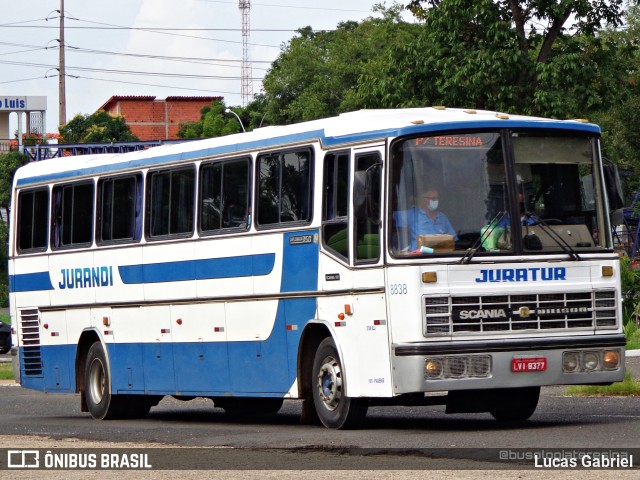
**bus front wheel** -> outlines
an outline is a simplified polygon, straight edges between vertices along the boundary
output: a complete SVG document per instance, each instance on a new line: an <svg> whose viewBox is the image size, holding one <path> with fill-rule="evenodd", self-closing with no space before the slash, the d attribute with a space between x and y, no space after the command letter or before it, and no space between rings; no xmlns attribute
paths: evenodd
<svg viewBox="0 0 640 480"><path fill-rule="evenodd" d="M332 338L328 337L321 342L315 354L312 373L312 393L314 404L320 420L325 427L341 429L357 426L365 417L368 407L366 400L347 397L344 393L345 379L343 368L335 343Z"/></svg>

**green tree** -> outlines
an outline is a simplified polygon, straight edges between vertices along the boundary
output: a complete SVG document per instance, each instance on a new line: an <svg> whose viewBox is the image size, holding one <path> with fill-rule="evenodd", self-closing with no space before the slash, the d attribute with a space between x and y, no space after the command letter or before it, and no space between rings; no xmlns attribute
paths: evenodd
<svg viewBox="0 0 640 480"><path fill-rule="evenodd" d="M14 175L16 170L20 167L29 162L29 156L15 151L2 154L0 154L0 207L5 209L9 208L11 200L11 194Z"/></svg>
<svg viewBox="0 0 640 480"><path fill-rule="evenodd" d="M200 138L208 138L222 136L240 132L242 128L234 115L225 113L226 107L223 100L217 100L204 107L200 111L201 119L197 122L187 122L181 124L177 135L181 138L189 139ZM241 119L244 125L248 125L248 119L244 111L238 107L234 107L233 110Z"/></svg>
<svg viewBox="0 0 640 480"><path fill-rule="evenodd" d="M359 93L366 106L385 107L434 104L494 109L504 111L563 117L578 115L588 108L595 108L603 104L610 73L598 71L596 60L604 57L609 46L593 39L597 29L606 24L620 25L622 13L622 0L476 0L472 2L465 0L414 0L407 5L423 23L420 33L409 42L395 45L389 52L388 60L377 74L361 78Z"/></svg>
<svg viewBox="0 0 640 480"><path fill-rule="evenodd" d="M131 131L123 116L112 116L105 111L100 111L93 114L78 114L64 126L59 127L59 132L65 143L93 143L116 142L138 141L139 140Z"/></svg>
<svg viewBox="0 0 640 480"><path fill-rule="evenodd" d="M616 64L622 72L620 81L610 85L611 93L617 94L606 107L590 115L590 119L601 126L603 133L603 155L618 165L621 170L625 174L623 178L627 198L640 187L640 83L638 77L640 73L640 50L638 46L638 40L640 33L640 8L632 5L627 11L625 17L625 28L621 29L610 28L600 34L602 39L616 45L616 50L611 52L609 63Z"/></svg>
<svg viewBox="0 0 640 480"><path fill-rule="evenodd" d="M400 17L401 6L395 5L387 10L377 5L376 9L383 14L382 18L368 18L360 23L354 22L340 23L334 31L314 31L310 26L299 29L297 35L286 44L266 75L263 82L266 119L272 124L286 124L331 116L362 107L362 103L356 89L359 77L364 74L375 75L383 61L386 50L395 44L406 42L419 31L420 25L403 22Z"/></svg>
<svg viewBox="0 0 640 480"><path fill-rule="evenodd" d="M0 154L0 207L4 209L8 212L11 202L11 195L14 176L17 169L29 161L29 156L18 152L11 152ZM8 222L0 221L0 306L6 307L8 303L7 272L7 268L8 252L7 248L8 242Z"/></svg>

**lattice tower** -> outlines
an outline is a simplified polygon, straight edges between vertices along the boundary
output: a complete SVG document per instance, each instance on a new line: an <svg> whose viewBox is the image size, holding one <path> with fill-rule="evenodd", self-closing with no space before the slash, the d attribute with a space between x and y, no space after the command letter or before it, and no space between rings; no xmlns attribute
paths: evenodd
<svg viewBox="0 0 640 480"><path fill-rule="evenodd" d="M253 95L252 74L252 70L249 61L248 48L248 44L250 33L250 0L239 0L239 7L242 17L242 29L243 51L241 70L241 95L242 105L245 106L251 100Z"/></svg>

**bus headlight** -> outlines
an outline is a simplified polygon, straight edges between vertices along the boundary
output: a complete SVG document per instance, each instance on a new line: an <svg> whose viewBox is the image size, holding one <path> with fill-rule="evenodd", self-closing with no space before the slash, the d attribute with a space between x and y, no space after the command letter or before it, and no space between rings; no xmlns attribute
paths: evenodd
<svg viewBox="0 0 640 480"><path fill-rule="evenodd" d="M563 370L567 372L576 372L579 368L579 358L577 352L565 352L563 355Z"/></svg>
<svg viewBox="0 0 640 480"><path fill-rule="evenodd" d="M597 352L583 352L582 362L585 370L590 371L596 370L599 364L598 360L598 356Z"/></svg>
<svg viewBox="0 0 640 480"><path fill-rule="evenodd" d="M432 359L425 362L425 378L430 379L439 378L442 373L442 362L438 359Z"/></svg>
<svg viewBox="0 0 640 480"><path fill-rule="evenodd" d="M491 366L492 364L490 355L461 355L457 356L449 356L429 357L425 358L425 380L437 380L471 378L485 378L491 376Z"/></svg>
<svg viewBox="0 0 640 480"><path fill-rule="evenodd" d="M610 351L605 351L603 354L603 364L605 368L610 369L617 369L620 363L620 358L618 350L612 350Z"/></svg>

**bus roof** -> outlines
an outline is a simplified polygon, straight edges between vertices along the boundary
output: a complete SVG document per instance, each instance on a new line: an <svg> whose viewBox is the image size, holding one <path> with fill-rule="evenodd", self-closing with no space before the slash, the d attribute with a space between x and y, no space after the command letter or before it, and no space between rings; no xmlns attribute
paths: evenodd
<svg viewBox="0 0 640 480"><path fill-rule="evenodd" d="M426 107L422 108L362 110L341 114L339 116L283 126L270 126L243 133L195 141L163 145L145 150L118 154L100 154L76 156L33 162L17 170L14 180L17 187L45 182L60 181L81 176L103 174L130 169L137 169L158 166L163 164L222 155L235 155L247 152L318 141L326 148L335 148L410 134L467 129L506 128L546 128L581 131L600 135L600 128L596 125L575 120L558 120L535 117L503 114L494 111L453 109L440 107Z"/></svg>

